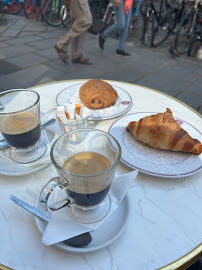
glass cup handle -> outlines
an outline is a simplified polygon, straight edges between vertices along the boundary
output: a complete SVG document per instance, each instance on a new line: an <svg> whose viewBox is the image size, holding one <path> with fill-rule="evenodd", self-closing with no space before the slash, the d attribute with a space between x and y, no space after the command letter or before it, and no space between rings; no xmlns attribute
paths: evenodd
<svg viewBox="0 0 202 270"><path fill-rule="evenodd" d="M62 208L66 206L70 207L71 206L74 204L74 200L66 195L67 197L64 199L53 204L49 206L48 203L48 201L52 192L53 192L56 187L58 187L62 190L65 191L68 187L69 186L68 181L60 177L54 177L46 184L40 194L39 199L40 205L44 210L49 212L53 212Z"/></svg>

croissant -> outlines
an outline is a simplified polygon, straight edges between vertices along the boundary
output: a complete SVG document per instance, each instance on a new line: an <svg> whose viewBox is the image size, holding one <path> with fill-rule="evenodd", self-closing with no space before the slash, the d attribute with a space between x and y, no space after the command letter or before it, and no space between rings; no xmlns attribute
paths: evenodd
<svg viewBox="0 0 202 270"><path fill-rule="evenodd" d="M181 128L177 122L173 117L171 110L167 108L167 111L164 113L158 113L158 114L145 117L136 122L130 122L127 127L128 131L132 133L136 139L148 145L158 149L164 149L174 151L180 151L200 155L202 151L202 146L201 142L196 139L193 139L185 130Z"/></svg>
<svg viewBox="0 0 202 270"><path fill-rule="evenodd" d="M117 97L117 93L111 85L106 82L102 81L103 80L93 79L95 80L90 80L80 87L79 96L81 100L85 106L91 109L102 109L110 106L115 104Z"/></svg>

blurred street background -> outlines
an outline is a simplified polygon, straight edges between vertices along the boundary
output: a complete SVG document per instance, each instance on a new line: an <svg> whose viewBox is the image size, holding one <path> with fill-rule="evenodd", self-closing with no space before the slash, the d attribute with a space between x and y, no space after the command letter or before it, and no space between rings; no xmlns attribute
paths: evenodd
<svg viewBox="0 0 202 270"><path fill-rule="evenodd" d="M125 58L115 55L117 40L113 38L106 40L104 52L98 50L96 36L88 32L86 34L85 57L89 58L93 61L93 65L89 66L71 63L67 65L59 59L54 47L58 39L68 31L68 27L52 27L39 20L35 21L27 19L22 12L18 15L4 15L4 21L0 26L0 89L5 90L15 88L25 88L53 81L77 79L87 79L94 78L123 81L140 85L155 89L178 99L190 106L202 115L202 54L201 50L196 57L189 57L185 55L175 58L170 55L168 50L173 38L172 36L161 46L157 48L149 48L142 45L140 40L142 28L142 18L138 19L133 30L132 34L126 43L126 50L132 55L131 58ZM70 49L69 54L72 54Z"/></svg>

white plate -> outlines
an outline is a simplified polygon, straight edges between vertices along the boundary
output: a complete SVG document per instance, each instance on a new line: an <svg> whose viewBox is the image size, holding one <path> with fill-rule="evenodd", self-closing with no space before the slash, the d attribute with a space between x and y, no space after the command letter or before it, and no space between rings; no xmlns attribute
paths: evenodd
<svg viewBox="0 0 202 270"><path fill-rule="evenodd" d="M13 176L19 176L28 175L34 173L47 167L51 165L51 163L45 164L43 164L37 167L33 168L26 167L24 166L13 162L5 159L5 158L0 157L0 165L1 163L0 171L0 175Z"/></svg>
<svg viewBox="0 0 202 270"><path fill-rule="evenodd" d="M137 121L142 118L149 115L156 114L149 112L145 113L141 112L142 113L135 113L123 116L114 122L109 129L109 133L117 139L121 146L122 150L122 154L121 161L132 168L137 169L142 172L146 174L162 177L173 178L178 178L188 176L196 173L202 169L202 153L200 156L192 154L155 149L140 142L135 139L131 133L127 131L127 125L132 121ZM199 140L202 141L202 134L194 127L185 121L178 118L175 118L184 130L188 132L190 136Z"/></svg>
<svg viewBox="0 0 202 270"><path fill-rule="evenodd" d="M61 243L56 244L54 245L63 250L74 253L88 253L96 251L107 246L117 239L121 234L125 228L127 224L129 215L129 200L127 195L126 195L118 209L97 229L94 231L90 232L92 237L92 241L89 245L79 248L68 246L61 242ZM39 218L35 217L36 224L42 235L46 227L47 222L42 220ZM37 202L35 207L39 209L40 211L44 211L40 208L38 201Z"/></svg>
<svg viewBox="0 0 202 270"><path fill-rule="evenodd" d="M91 113L89 117L89 120L100 120L109 119L120 116L121 115L125 113L131 108L132 104L132 99L130 95L124 90L118 86L112 85L115 90L117 91L118 97L115 104L114 105L107 108L102 109L98 110L92 110L91 108ZM74 103L82 104L82 102L79 97L79 93L80 87L85 83L76 83L64 89L57 95L56 100L58 106L63 106L67 103L73 102Z"/></svg>
<svg viewBox="0 0 202 270"><path fill-rule="evenodd" d="M7 158L5 158L2 156L0 156L0 175L13 176L19 176L28 175L34 173L43 169L51 165L51 161L49 158L49 152L47 152L51 149L48 147L47 146L47 150L45 154L41 159L42 162L44 158L46 160L45 163L39 162L40 160L37 161L32 164L36 163L36 164L35 166L27 166L20 164L16 163L12 161ZM49 141L52 143L55 139L55 128L56 124L53 124L55 125L46 128L44 132L44 130L42 130L42 140L43 138L43 134L46 134L46 138L49 138ZM0 150L1 151L8 151L8 149L6 150ZM40 164L37 165L37 163L38 163Z"/></svg>

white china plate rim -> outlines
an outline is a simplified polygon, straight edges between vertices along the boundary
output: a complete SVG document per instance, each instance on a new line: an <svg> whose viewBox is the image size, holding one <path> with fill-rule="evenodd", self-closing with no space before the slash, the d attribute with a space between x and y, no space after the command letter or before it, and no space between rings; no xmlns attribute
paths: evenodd
<svg viewBox="0 0 202 270"><path fill-rule="evenodd" d="M58 243L54 245L52 245L58 248L71 253L79 253L77 254L85 253L89 253L94 252L103 248L106 247L117 239L122 233L127 225L130 213L130 204L128 195L126 194L120 206L97 230L90 232L92 236L92 242L87 246L78 248L69 246L62 243ZM35 216L35 220L37 227L41 234L43 234L47 222ZM103 243L102 244L103 232L105 235L109 234L109 239ZM39 206L38 198L35 205L36 209L40 208L40 211L43 211ZM118 224L119 226L120 227L116 228L111 224ZM93 239L96 239L96 243L94 246L93 243ZM113 227L113 230L109 230L110 227ZM117 229L116 231L114 230ZM99 230L100 232L97 231Z"/></svg>
<svg viewBox="0 0 202 270"><path fill-rule="evenodd" d="M19 163L19 164L12 161L2 156L0 156L0 162L2 166L1 165L0 171L0 175L11 176L22 176L31 174L39 171L43 169L44 169L52 164L51 159L50 161L39 165L35 167L24 166L24 165ZM53 131L50 125L49 127L46 128L46 132L51 133L49 132L53 132ZM48 152L48 147L47 150Z"/></svg>
<svg viewBox="0 0 202 270"><path fill-rule="evenodd" d="M91 115L87 118L90 120L104 120L114 118L122 115L126 113L132 106L132 98L130 94L125 90L119 86L118 86L111 84L118 93L118 101L112 106L99 110L94 110L90 109L91 111ZM85 82L75 82L75 83L68 86L63 89L57 94L56 98L56 102L58 106L64 106L64 104L66 104L59 99L64 99L63 95L65 95L65 91L66 91L72 88L72 91L76 94L78 94L79 90L80 87L77 88L79 89L74 89L75 86L79 86L83 85ZM79 98L80 97L76 97L76 102L81 103L82 103ZM120 98L124 98L127 97L127 100L123 100Z"/></svg>
<svg viewBox="0 0 202 270"><path fill-rule="evenodd" d="M159 177L172 178L179 178L188 176L192 175L196 173L202 169L202 158L197 155L192 154L188 154L180 152L174 152L165 150L161 150L155 149L142 143L135 140L131 133L126 131L127 124L131 121L137 121L142 118L148 115L157 114L157 112L133 112L135 113L128 114L121 117L113 122L108 131L112 135L118 140L122 148L122 152L126 155L121 157L121 162L134 169L137 169L141 172L150 175ZM177 173L169 173L165 171L163 172L158 172L158 170L163 165L161 164L155 168L157 169L155 170L148 169L143 166L137 166L138 162L137 163L138 158L136 158L134 153L132 163L126 148L124 146L123 139L119 137L121 137L121 133L125 132L126 136L129 134L136 144L141 146L142 144L143 149L147 153L151 155L152 151L155 153L164 155L165 158L173 157L177 159L180 155L185 157L184 159L186 160L186 154L187 156L187 160L191 159L198 162L199 164L188 171L185 170L185 166ZM186 121L181 119L177 117L173 117L177 120L180 121L184 124L190 129L189 132L193 131L200 135L202 140L202 135L199 130L198 130ZM125 125L121 125L115 134L114 129L119 123L123 124L122 121L125 121ZM137 154L138 150L133 144L130 151L134 150ZM183 162L180 163L180 157L177 164L180 166ZM135 115L138 119L134 119ZM195 163L192 162L194 167ZM123 128L125 129L123 132ZM188 130L184 129L187 131L188 133ZM128 118L128 120L125 119Z"/></svg>
<svg viewBox="0 0 202 270"><path fill-rule="evenodd" d="M47 167L51 165L51 161L50 163L43 164L35 168L29 169L28 167L24 167L24 171L23 169L23 165L20 164L19 165L16 163L15 169L16 167L16 166L20 166L21 165L22 167L22 171L16 172L13 168L13 171L10 170L10 171L5 170L1 168L0 169L0 175L11 176L23 176L31 174L39 171L46 168ZM2 157L0 157L0 163L1 161L2 160L6 160ZM8 159L7 162L9 162Z"/></svg>

